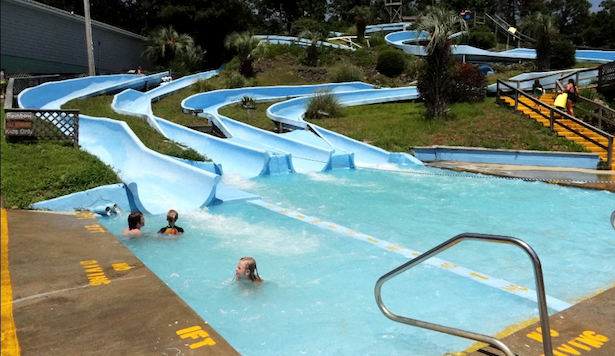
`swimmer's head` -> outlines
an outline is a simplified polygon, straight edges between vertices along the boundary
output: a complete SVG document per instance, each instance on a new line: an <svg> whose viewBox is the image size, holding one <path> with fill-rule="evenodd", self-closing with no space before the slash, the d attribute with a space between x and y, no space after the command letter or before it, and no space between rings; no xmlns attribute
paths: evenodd
<svg viewBox="0 0 615 356"><path fill-rule="evenodd" d="M253 258L249 257L242 257L238 263L236 270L236 274L235 278L238 280L248 280L259 283L263 281L262 280L258 273L256 262Z"/></svg>

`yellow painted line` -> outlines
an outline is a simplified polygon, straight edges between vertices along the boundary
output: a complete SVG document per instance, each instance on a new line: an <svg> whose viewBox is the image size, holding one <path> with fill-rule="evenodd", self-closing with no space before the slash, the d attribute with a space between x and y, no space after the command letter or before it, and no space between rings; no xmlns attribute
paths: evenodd
<svg viewBox="0 0 615 356"><path fill-rule="evenodd" d="M16 328L13 316L13 304L12 285L9 272L8 253L8 243L9 239L6 213L6 209L1 209L1 290L2 288L1 297L1 356L20 356L20 349L17 337Z"/></svg>

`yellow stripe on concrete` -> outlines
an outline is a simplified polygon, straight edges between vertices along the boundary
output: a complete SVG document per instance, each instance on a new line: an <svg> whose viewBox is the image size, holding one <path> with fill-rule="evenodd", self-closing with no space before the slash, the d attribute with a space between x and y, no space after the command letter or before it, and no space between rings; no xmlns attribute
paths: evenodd
<svg viewBox="0 0 615 356"><path fill-rule="evenodd" d="M1 290L1 356L20 356L20 349L16 332L16 328L13 316L13 304L12 287L9 270L8 255L8 243L9 239L8 232L8 227L5 209L1 209Z"/></svg>

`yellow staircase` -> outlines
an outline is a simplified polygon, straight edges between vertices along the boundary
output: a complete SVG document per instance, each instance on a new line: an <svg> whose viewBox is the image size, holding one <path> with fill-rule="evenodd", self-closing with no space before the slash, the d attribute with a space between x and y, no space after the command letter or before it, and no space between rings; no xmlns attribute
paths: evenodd
<svg viewBox="0 0 615 356"><path fill-rule="evenodd" d="M563 127L554 124L554 130L559 136L564 137L585 147L588 151L597 153L602 161L608 162L608 151L598 146L592 142ZM539 106L538 110L534 110L535 104L528 98L522 96L519 98L518 111L537 121L546 127L550 126L549 116L550 112L548 108L544 106ZM608 141L606 137L601 136L573 121L574 120L565 119L560 122L580 133L605 146L608 147ZM550 106L553 106L555 94L546 94L541 97L541 102ZM514 98L501 95L500 99L510 106L514 108L515 104ZM615 171L615 159L610 169ZM561 119L561 115L556 114L555 118Z"/></svg>

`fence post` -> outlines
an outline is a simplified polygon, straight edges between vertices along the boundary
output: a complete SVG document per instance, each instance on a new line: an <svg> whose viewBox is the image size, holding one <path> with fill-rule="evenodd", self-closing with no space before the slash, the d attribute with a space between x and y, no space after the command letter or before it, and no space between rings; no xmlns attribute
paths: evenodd
<svg viewBox="0 0 615 356"><path fill-rule="evenodd" d="M608 150L607 164L610 171L611 168L612 170L613 158L613 136L609 137Z"/></svg>
<svg viewBox="0 0 615 356"><path fill-rule="evenodd" d="M550 129L553 133L554 129L554 113L552 109L549 109L550 113Z"/></svg>
<svg viewBox="0 0 615 356"><path fill-rule="evenodd" d="M515 111L518 111L519 92L518 88L515 92ZM519 82L518 85L519 87Z"/></svg>

